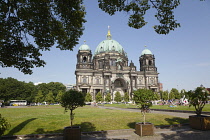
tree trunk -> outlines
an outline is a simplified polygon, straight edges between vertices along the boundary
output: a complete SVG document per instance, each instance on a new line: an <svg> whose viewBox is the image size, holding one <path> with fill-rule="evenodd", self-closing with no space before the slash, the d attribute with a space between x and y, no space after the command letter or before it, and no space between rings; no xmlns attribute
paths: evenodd
<svg viewBox="0 0 210 140"><path fill-rule="evenodd" d="M141 110L141 111L143 118L143 124L145 124L145 110Z"/></svg>
<svg viewBox="0 0 210 140"><path fill-rule="evenodd" d="M70 110L70 125L72 128L73 116L73 110Z"/></svg>

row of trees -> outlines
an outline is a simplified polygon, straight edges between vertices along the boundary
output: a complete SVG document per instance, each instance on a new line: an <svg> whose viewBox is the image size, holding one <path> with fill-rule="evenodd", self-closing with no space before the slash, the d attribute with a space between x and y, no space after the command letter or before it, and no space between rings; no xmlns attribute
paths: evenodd
<svg viewBox="0 0 210 140"><path fill-rule="evenodd" d="M172 88L170 91L170 93L168 90L164 91L160 91L159 93L154 93L155 96L154 97L155 100L160 100L158 99L166 100L179 99L183 98L184 95L186 97L184 98L189 98L188 96L189 94L187 93L191 91L186 92L183 88L180 92L175 88ZM105 95L104 95L100 92L98 93L97 93L95 98L96 102L101 102L105 101L108 102L112 101L112 98L110 93L109 93ZM119 102L123 101L125 102L129 102L129 94L126 92L123 97L119 92L116 92L115 94L114 101ZM89 93L87 93L86 98L85 97L86 102L91 102L92 100L92 95Z"/></svg>
<svg viewBox="0 0 210 140"><path fill-rule="evenodd" d="M28 83L20 81L16 79L10 77L5 79L1 78L0 79L0 100L8 101L13 99L22 100L26 100L29 102L41 102L45 101L49 103L60 102L62 94L65 92L66 88L63 84L58 82L42 83L38 85L34 85L33 81ZM160 91L160 94L156 93L156 100L161 99L165 100L178 99L182 98L185 95L186 98L188 98L188 93L184 89L180 92L175 88L173 88L169 91ZM105 95L99 92L96 96L95 98L96 102L104 102L102 101L110 102L112 99L110 92ZM114 101L119 102L123 101L125 102L129 102L129 94L126 92L124 96L123 96L118 92L115 93ZM86 102L91 102L93 99L92 95L88 92L85 97Z"/></svg>
<svg viewBox="0 0 210 140"><path fill-rule="evenodd" d="M187 99L188 97L188 95L187 93L183 88L180 93L176 88L172 88L170 92L168 90L164 91L160 91L160 98L164 100L166 100L179 99L183 98L184 95Z"/></svg>
<svg viewBox="0 0 210 140"><path fill-rule="evenodd" d="M112 100L112 98L111 93L109 93L103 96L104 95L100 92L97 93L95 98L96 102L103 102L103 101L107 102L111 102ZM123 101L125 102L129 102L130 100L129 95L126 91L123 97L120 93L121 92L116 92L114 97L114 101L118 103ZM88 102L92 102L92 95L89 93L87 93L85 97L85 101ZM159 100L160 99L160 95L158 93L154 93L154 98L155 100Z"/></svg>
<svg viewBox="0 0 210 140"><path fill-rule="evenodd" d="M19 81L16 79L9 77L9 78L2 79L4 78L0 78L0 100L4 100L6 102L10 100L26 100L30 103L31 102L41 102L46 101L50 103L57 102L59 102L62 94L65 92L66 88L63 84L58 82L42 83L38 85L34 85L34 83L32 82L27 83L25 82Z"/></svg>
<svg viewBox="0 0 210 140"><path fill-rule="evenodd" d="M96 102L104 102L102 101L111 102L112 100L112 98L111 93L106 93L108 94L104 95L100 92L98 92L95 97ZM129 102L129 94L127 92L123 95L125 96L121 96L120 92L116 92L114 99L114 101L119 102L121 102L123 100L125 102ZM87 93L85 97L85 101L88 102L92 102L93 97L92 96L90 93Z"/></svg>

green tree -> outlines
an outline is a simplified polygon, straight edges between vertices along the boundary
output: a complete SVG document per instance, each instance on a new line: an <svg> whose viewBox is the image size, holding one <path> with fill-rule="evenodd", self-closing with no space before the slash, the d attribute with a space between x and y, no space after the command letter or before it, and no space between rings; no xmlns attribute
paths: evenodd
<svg viewBox="0 0 210 140"><path fill-rule="evenodd" d="M10 127L10 123L3 117L2 116L0 113L0 139L1 137L8 128Z"/></svg>
<svg viewBox="0 0 210 140"><path fill-rule="evenodd" d="M9 77L10 78L2 79L1 77L0 84L1 82L0 87L0 98L4 100L6 102L12 99L16 99L21 96L18 95L22 94L23 84L16 79Z"/></svg>
<svg viewBox="0 0 210 140"><path fill-rule="evenodd" d="M194 107L196 111L195 111L198 117L199 116L200 116L202 112L202 110L208 100L208 94L209 92L203 87L198 87L194 90L196 91L189 91L188 94L190 102L190 105L188 106L194 106Z"/></svg>
<svg viewBox="0 0 210 140"><path fill-rule="evenodd" d="M179 92L176 88L172 88L170 92L170 99L180 99L181 97Z"/></svg>
<svg viewBox="0 0 210 140"><path fill-rule="evenodd" d="M144 118L144 125L145 123L145 115L149 108L150 107L152 106L152 102L150 101L154 100L154 94L151 90L147 89L137 89L139 90L135 91L134 90L133 99L137 105L139 105L140 110L141 108L141 112Z"/></svg>
<svg viewBox="0 0 210 140"><path fill-rule="evenodd" d="M159 93L155 92L154 91L154 95L153 99L156 100L160 100L160 96Z"/></svg>
<svg viewBox="0 0 210 140"><path fill-rule="evenodd" d="M39 90L37 95L35 97L35 102L38 103L42 103L44 100L44 96L41 90Z"/></svg>
<svg viewBox="0 0 210 140"><path fill-rule="evenodd" d="M85 97L85 101L88 102L92 102L92 95L89 93L87 93Z"/></svg>
<svg viewBox="0 0 210 140"><path fill-rule="evenodd" d="M50 92L48 91L52 91L53 92L53 96L56 97L60 90L63 92L65 92L66 88L62 83L56 82L51 82L49 83L42 83L36 86L37 89L42 91L44 96L45 96Z"/></svg>
<svg viewBox="0 0 210 140"><path fill-rule="evenodd" d="M118 102L117 103L122 101L122 98L120 92L117 91L115 94L114 101Z"/></svg>
<svg viewBox="0 0 210 140"><path fill-rule="evenodd" d="M12 99L21 100L28 100L26 101L31 102L33 100L36 93L37 92L35 87L33 83L32 82L26 83L10 77L4 79L2 78L0 78L0 99L2 99L6 102Z"/></svg>
<svg viewBox="0 0 210 140"><path fill-rule="evenodd" d="M63 96L63 92L64 91L60 90L57 95L56 98L56 100L59 104L61 102L62 94Z"/></svg>
<svg viewBox="0 0 210 140"><path fill-rule="evenodd" d="M36 87L33 82L28 82L30 83L24 83L24 93L23 91L24 95L22 98L23 100L27 100L28 103L34 102L36 94L37 94L37 90Z"/></svg>
<svg viewBox="0 0 210 140"><path fill-rule="evenodd" d="M49 104L54 103L55 102L54 97L52 91L48 91L50 92L46 95L45 101Z"/></svg>
<svg viewBox="0 0 210 140"><path fill-rule="evenodd" d="M159 91L160 95L161 100L163 96L163 91L161 90Z"/></svg>
<svg viewBox="0 0 210 140"><path fill-rule="evenodd" d="M103 100L102 93L100 92L98 92L95 98L96 98L96 102L99 103L97 102L102 102Z"/></svg>
<svg viewBox="0 0 210 140"><path fill-rule="evenodd" d="M60 91L65 92L66 90L66 86L59 82L51 82L46 84L46 88L48 89L48 93L50 91L52 91L54 96L56 97L59 92Z"/></svg>
<svg viewBox="0 0 210 140"><path fill-rule="evenodd" d="M70 120L71 128L73 123L74 117L75 113L74 115L73 110L74 110L79 107L81 107L85 105L85 97L84 97L82 92L79 92L75 90L69 90L65 92L62 97L61 102L61 106L65 108L65 111L70 110Z"/></svg>
<svg viewBox="0 0 210 140"><path fill-rule="evenodd" d="M14 67L18 69L25 74L32 74L31 68L44 66L46 63L39 58L42 56L41 51L49 51L54 44L58 45L56 47L62 50L72 50L75 45L78 44L78 40L83 33L84 28L82 24L86 22L84 18L85 14L82 0L70 0L62 1L58 0L36 1L19 0L15 1L7 0L1 0L0 5L0 33L1 31L0 40L1 48L0 55L1 67ZM34 41L29 39L33 37ZM33 44L32 42L37 43Z"/></svg>
<svg viewBox="0 0 210 140"><path fill-rule="evenodd" d="M111 102L111 95L112 94L108 93L105 98L106 103L107 102Z"/></svg>
<svg viewBox="0 0 210 140"><path fill-rule="evenodd" d="M125 102L127 102L125 103L129 102L129 96L128 92L125 92L124 97L123 97Z"/></svg>
<svg viewBox="0 0 210 140"><path fill-rule="evenodd" d="M154 27L155 31L159 34L167 34L172 30L173 30L178 27L180 27L180 23L177 23L177 20L175 20L174 15L174 9L180 4L180 0L112 0L114 1L106 0L99 0L99 7L104 11L110 15L114 15L117 11L122 12L128 13L129 15L128 26L138 29L141 28L147 24L147 23L144 18L147 10L149 10L151 7L156 9L157 13L155 14L155 18L159 21L160 25L154 25Z"/></svg>
<svg viewBox="0 0 210 140"><path fill-rule="evenodd" d="M167 100L169 99L169 94L168 90L164 91L162 93L162 99L166 101Z"/></svg>
<svg viewBox="0 0 210 140"><path fill-rule="evenodd" d="M40 91L38 90L42 91L43 96L46 96L49 92L49 88L48 90L49 86L48 88L47 83L43 83L36 85L37 90Z"/></svg>
<svg viewBox="0 0 210 140"><path fill-rule="evenodd" d="M175 97L174 92L170 92L169 95L169 100L175 99Z"/></svg>

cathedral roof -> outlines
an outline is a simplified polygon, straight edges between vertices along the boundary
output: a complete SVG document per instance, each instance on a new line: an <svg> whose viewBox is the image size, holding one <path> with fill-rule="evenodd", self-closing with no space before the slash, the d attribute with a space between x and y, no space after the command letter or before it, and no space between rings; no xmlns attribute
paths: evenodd
<svg viewBox="0 0 210 140"><path fill-rule="evenodd" d="M152 56L152 52L148 49L146 48L142 51L141 55L147 54L151 54ZM145 45L145 47L146 47L146 46Z"/></svg>
<svg viewBox="0 0 210 140"><path fill-rule="evenodd" d="M90 48L86 43L85 45L85 41L84 40L84 44L79 47L79 50L90 50Z"/></svg>
<svg viewBox="0 0 210 140"><path fill-rule="evenodd" d="M98 55L96 54L107 52L111 52L115 51L119 53L125 53L123 48L117 41L113 40L109 29L108 32L106 40L101 41L97 47L95 51L95 55Z"/></svg>

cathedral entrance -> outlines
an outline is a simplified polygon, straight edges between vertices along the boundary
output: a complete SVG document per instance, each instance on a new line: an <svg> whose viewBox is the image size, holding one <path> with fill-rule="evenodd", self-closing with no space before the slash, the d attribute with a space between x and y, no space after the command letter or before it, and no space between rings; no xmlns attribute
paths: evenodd
<svg viewBox="0 0 210 140"><path fill-rule="evenodd" d="M125 92L127 92L127 86L125 80L121 78L119 78L115 80L113 84L113 100L114 100L116 92L119 92L123 98Z"/></svg>

